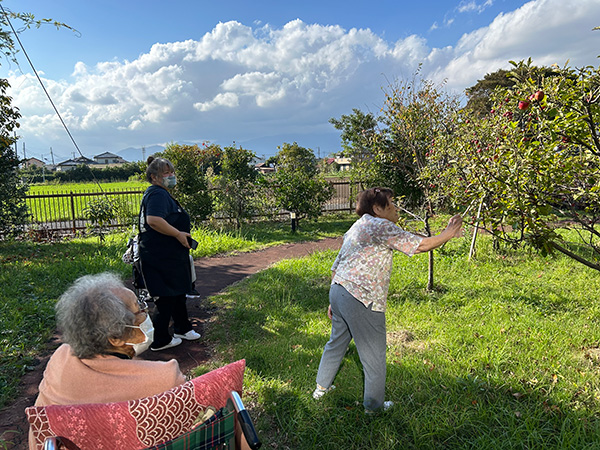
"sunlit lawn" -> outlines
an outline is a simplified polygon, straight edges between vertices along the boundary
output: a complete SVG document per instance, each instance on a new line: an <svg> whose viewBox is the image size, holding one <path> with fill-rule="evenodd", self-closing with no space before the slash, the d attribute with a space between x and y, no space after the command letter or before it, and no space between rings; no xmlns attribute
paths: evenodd
<svg viewBox="0 0 600 450"><path fill-rule="evenodd" d="M478 240L478 259L468 262L469 238L452 241L435 253L435 292L426 292L427 255L396 255L387 312L388 336L388 368L387 397L396 403L391 411L372 418L364 416L362 405L362 371L355 348L352 344L335 381L337 389L318 403L311 396L322 348L329 337L330 323L326 316L330 268L337 252L331 250L301 259L281 262L207 300L216 313L202 338L214 351L211 363L197 369L201 372L244 357L247 363L244 397L267 448L320 449L378 449L463 448L467 449L560 448L579 449L600 447L600 373L598 285L600 274L561 256L542 258L530 252L493 253L489 237ZM95 239L39 244L24 242L0 242L1 281L3 288L0 294L0 405L14 398L18 380L44 348L54 329L53 304L66 287L80 275L110 270L129 278L131 268L120 261L128 235L111 235L102 246ZM290 233L289 224L259 224L236 231L200 229L192 233L205 249L194 256L255 249L270 244L340 235L346 231L355 218L335 218L320 223L302 222L300 233Z"/></svg>
<svg viewBox="0 0 600 450"><path fill-rule="evenodd" d="M375 418L365 417L362 406L362 371L355 348L352 343L335 382L337 389L318 403L311 396L322 349L329 336L330 324L326 316L330 267L337 252L331 251L298 260L284 261L258 274L211 300L221 314L204 337L216 345L216 364L246 358L245 396L267 448L322 449L395 449L448 448L485 449L600 448L600 353L598 349L600 309L597 291L600 274L563 257L544 259L531 254L494 254L485 238L479 241L479 259L467 262L468 239L463 238L436 252L436 292L425 293L427 257L423 254L412 258L396 255L387 315L388 333L388 368L387 397L396 403L392 410Z"/></svg>

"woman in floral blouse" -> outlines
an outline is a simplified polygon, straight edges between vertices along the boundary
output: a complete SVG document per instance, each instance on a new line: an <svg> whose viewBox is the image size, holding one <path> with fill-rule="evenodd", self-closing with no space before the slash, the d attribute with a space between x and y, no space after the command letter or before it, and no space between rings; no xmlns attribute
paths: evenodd
<svg viewBox="0 0 600 450"><path fill-rule="evenodd" d="M390 401L384 401L386 370L386 330L385 313L392 266L393 250L397 250L409 256L435 249L459 234L463 222L460 214L452 217L444 231L433 237L422 237L403 230L395 224L398 220L398 213L392 201L393 192L386 188L371 188L359 194L356 211L360 217L344 236L342 247L332 267L332 282L329 295L330 301L328 315L332 322L331 336L324 349L316 379L317 387L312 395L316 400L336 387L331 385L351 340L353 338L364 370L364 405L367 415L381 408L386 410L394 404Z"/></svg>

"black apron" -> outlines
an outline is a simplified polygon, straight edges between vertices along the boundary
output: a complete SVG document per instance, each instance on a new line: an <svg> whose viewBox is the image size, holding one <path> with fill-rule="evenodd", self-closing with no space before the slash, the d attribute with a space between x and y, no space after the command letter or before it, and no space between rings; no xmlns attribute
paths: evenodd
<svg viewBox="0 0 600 450"><path fill-rule="evenodd" d="M185 248L176 238L159 233L146 224L144 228L140 226L140 230L145 229L139 236L139 247L142 275L148 291L151 297L172 296L190 293L192 280L191 273L191 266L189 256L189 249ZM177 205L177 212L168 215L165 219L169 224L181 231L190 232L191 222L188 214L174 198L169 195L171 201ZM153 185L147 189L142 200L140 212L140 219L146 223L145 216L147 197L148 192L152 189L164 189Z"/></svg>

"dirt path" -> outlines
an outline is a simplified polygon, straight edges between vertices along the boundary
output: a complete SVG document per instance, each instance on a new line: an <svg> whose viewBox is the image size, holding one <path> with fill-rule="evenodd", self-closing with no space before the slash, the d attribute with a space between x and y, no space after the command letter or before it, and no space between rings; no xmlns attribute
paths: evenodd
<svg viewBox="0 0 600 450"><path fill-rule="evenodd" d="M266 268L279 260L306 256L316 251L340 248L342 237L338 238L329 238L318 241L287 244L253 252L221 257L202 258L195 261L197 279L196 288L200 295L197 299L188 299L188 309L190 318L196 330L203 334L204 325L210 318L210 310L203 306L203 299L219 292L228 286ZM28 427L24 411L26 407L33 405L37 394L37 388L42 378L44 368L51 353L59 345L59 339L56 335L50 342L48 354L39 358L36 368L24 376L19 396L12 405L0 410L0 447L4 450L2 439L9 443L6 449L27 450L27 433ZM187 372L192 368L210 359L210 350L201 340L194 342L185 342L180 346L161 352L145 352L141 357L148 360L167 360L173 358L177 359L183 372Z"/></svg>

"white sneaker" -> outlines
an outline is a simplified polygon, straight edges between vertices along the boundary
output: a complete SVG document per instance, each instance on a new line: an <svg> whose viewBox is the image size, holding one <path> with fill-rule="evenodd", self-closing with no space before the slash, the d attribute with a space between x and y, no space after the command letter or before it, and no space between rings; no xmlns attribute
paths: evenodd
<svg viewBox="0 0 600 450"><path fill-rule="evenodd" d="M318 386L317 387L311 396L315 399L319 399L325 395L326 393L330 392L336 388L335 385L331 385L329 388L325 389Z"/></svg>
<svg viewBox="0 0 600 450"><path fill-rule="evenodd" d="M171 341L166 345L158 348L154 348L150 347L151 351L159 351L174 347L179 345L183 342L182 341L181 339L177 337L173 337Z"/></svg>
<svg viewBox="0 0 600 450"><path fill-rule="evenodd" d="M384 401L382 407L377 410L373 410L365 409L365 414L370 415L376 414L377 412L382 411L388 411L392 406L393 408L394 402L392 401Z"/></svg>
<svg viewBox="0 0 600 450"><path fill-rule="evenodd" d="M175 338L184 339L190 341L196 340L200 338L202 336L194 330L191 330L184 334L179 334L175 333L174 336Z"/></svg>

